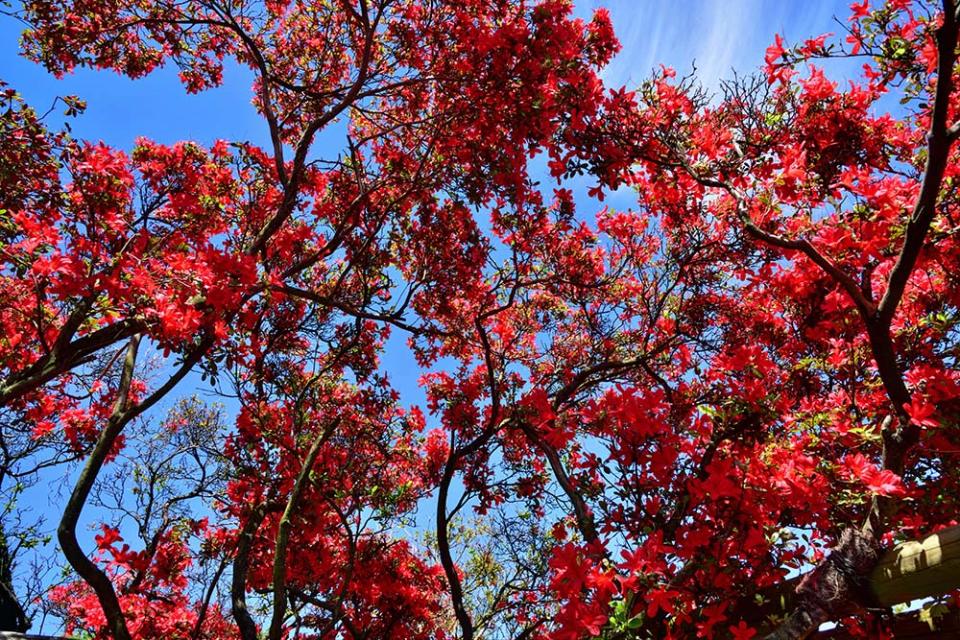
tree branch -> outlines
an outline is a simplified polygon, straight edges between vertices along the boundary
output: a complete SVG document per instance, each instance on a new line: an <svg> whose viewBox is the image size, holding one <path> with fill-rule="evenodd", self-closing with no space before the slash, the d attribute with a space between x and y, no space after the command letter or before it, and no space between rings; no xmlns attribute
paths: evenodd
<svg viewBox="0 0 960 640"><path fill-rule="evenodd" d="M129 392L141 337L137 334L131 338L125 360L118 391L118 396L111 415L81 473L65 508L57 530L58 540L67 560L82 578L94 589L115 640L130 640L130 635L123 618L123 613L109 577L82 551L76 536L76 527L86 501L98 475L123 429L128 423L146 411L173 389L203 356L213 340L206 336L194 349L176 372L144 401L134 406L129 406Z"/></svg>
<svg viewBox="0 0 960 640"><path fill-rule="evenodd" d="M305 484L315 463L321 448L340 423L339 417L331 423L315 440L312 445L297 477L283 513L279 522L275 550L273 572L273 588L274 592L272 613L272 617L268 636L269 640L281 640L283 619L286 609L286 591L285 587L286 569L286 560L292 517L297 508Z"/></svg>

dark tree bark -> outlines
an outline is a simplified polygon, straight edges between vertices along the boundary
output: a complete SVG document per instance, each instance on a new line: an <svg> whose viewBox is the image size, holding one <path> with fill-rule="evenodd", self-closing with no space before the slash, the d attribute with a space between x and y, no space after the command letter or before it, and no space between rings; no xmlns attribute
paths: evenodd
<svg viewBox="0 0 960 640"><path fill-rule="evenodd" d="M12 571L13 562L7 542L6 533L1 523L0 525L0 631L24 632L31 626L24 610L17 597L13 586Z"/></svg>

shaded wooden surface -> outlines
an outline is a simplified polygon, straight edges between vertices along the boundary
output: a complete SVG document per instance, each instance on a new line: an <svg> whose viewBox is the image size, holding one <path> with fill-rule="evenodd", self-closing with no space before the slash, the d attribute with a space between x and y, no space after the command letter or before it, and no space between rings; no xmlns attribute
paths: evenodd
<svg viewBox="0 0 960 640"><path fill-rule="evenodd" d="M947 593L960 587L960 526L945 529L921 540L903 543L886 552L871 574L871 586L879 601L886 606Z"/></svg>

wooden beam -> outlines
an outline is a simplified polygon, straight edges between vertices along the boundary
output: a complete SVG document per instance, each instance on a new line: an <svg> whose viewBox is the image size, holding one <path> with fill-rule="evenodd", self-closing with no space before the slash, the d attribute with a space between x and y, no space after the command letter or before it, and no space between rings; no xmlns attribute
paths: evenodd
<svg viewBox="0 0 960 640"><path fill-rule="evenodd" d="M921 540L901 543L883 555L871 574L870 584L879 602L886 606L947 593L960 587L960 525L942 530Z"/></svg>

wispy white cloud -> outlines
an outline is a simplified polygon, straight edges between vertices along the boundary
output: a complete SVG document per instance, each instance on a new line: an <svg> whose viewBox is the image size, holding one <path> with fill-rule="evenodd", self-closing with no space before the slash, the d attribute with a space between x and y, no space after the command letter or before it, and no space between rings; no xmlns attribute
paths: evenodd
<svg viewBox="0 0 960 640"><path fill-rule="evenodd" d="M753 42L757 16L758 3L763 0L742 0L735 3L711 2L709 6L703 7L700 16L703 20L703 24L697 25L697 32L702 34L694 44L694 59L701 82L710 90L717 89L720 81L732 76L732 69L744 70L754 68L758 61L747 58L755 48L744 44Z"/></svg>
<svg viewBox="0 0 960 640"><path fill-rule="evenodd" d="M783 33L790 39L805 38L838 29L831 17L845 15L850 0L822 0L802 2L775 0L579 0L576 4L577 13L586 19L600 5L608 8L623 49L604 72L604 80L611 85L636 85L661 63L676 68L679 73L688 72L695 61L698 76L706 88L716 91L721 80L732 77L732 69L749 73L762 65L764 52L776 33Z"/></svg>

